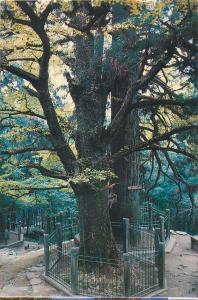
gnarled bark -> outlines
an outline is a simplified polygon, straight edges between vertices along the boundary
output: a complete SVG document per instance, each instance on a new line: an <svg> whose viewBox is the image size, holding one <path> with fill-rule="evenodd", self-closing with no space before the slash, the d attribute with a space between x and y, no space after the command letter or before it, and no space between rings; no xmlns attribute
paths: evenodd
<svg viewBox="0 0 198 300"><path fill-rule="evenodd" d="M80 253L81 253L87 256L91 256L107 258L117 258L117 252L115 242L112 231L110 218L109 214L107 197L108 193L107 189L104 184L99 184L99 189L93 188L90 184L82 183L78 183L78 184L71 182L71 185L77 197L78 209L79 213L80 241Z"/></svg>
<svg viewBox="0 0 198 300"><path fill-rule="evenodd" d="M139 194L140 176L139 172L140 164L140 159L139 152L133 152L125 158L121 158L114 163L114 168L115 172L119 179L118 184L115 188L115 192L117 195L117 203L114 204L111 210L111 219L114 221L119 221L123 218L130 218L133 222L138 219L140 199ZM111 146L112 150L112 154L116 153L121 149L126 146L131 147L137 144L139 140L139 134L138 125L139 119L137 110L133 110L127 118L126 124L120 130L120 138L113 140ZM123 95L124 90L120 89L120 84L119 89L115 89L113 95L119 96ZM117 110L118 103L112 102L112 118ZM137 187L137 189L130 189L130 187Z"/></svg>

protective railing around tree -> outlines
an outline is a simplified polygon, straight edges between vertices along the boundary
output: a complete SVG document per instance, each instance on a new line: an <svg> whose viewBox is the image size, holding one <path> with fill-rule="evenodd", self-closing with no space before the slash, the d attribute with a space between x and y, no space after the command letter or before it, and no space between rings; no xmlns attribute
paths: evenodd
<svg viewBox="0 0 198 300"><path fill-rule="evenodd" d="M68 208L64 210L61 210L57 208L48 208L40 205L36 205L31 207L24 207L17 210L15 209L4 209L4 216L6 220L6 225L8 229L14 224L18 224L20 223L24 233L27 235L31 232L32 229L40 229L42 235L42 232L49 233L53 232L55 229L55 224L59 221L62 225L67 225L69 221L71 223L76 221L77 217L77 213ZM151 203L147 203L140 209L139 220L134 223L131 222L134 226L151 227L155 228L159 226L159 216L164 217L165 221L165 228L167 229L167 233L169 232L168 225L170 228L170 209L163 212L160 210L155 208Z"/></svg>
<svg viewBox="0 0 198 300"><path fill-rule="evenodd" d="M50 277L52 283L58 283L70 293L74 295L105 296L140 296L148 294L150 292L164 287L165 283L165 242L169 235L168 214L164 216L160 215L158 210L158 221L154 219L156 211L150 208L144 210L149 213L150 222L147 225L143 224L136 224L130 223L128 219L124 219L122 223L112 223L112 228L120 231L122 238L122 243L119 238L117 243L119 255L118 259L111 259L100 257L89 257L81 254L75 242L75 237L79 232L78 223L69 224L62 227L58 222L56 226L56 231L49 235L44 234L45 271L46 279Z"/></svg>

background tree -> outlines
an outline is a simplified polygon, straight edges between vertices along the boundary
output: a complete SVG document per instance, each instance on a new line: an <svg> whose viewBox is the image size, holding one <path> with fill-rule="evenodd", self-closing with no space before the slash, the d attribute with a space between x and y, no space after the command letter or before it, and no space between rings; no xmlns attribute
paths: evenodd
<svg viewBox="0 0 198 300"><path fill-rule="evenodd" d="M4 22L0 30L4 40L1 52L1 66L2 70L24 79L24 90L28 103L39 102L41 111L38 116L44 123L48 131L48 141L45 149L55 152L63 168L58 170L43 167L42 162L29 164L29 168L38 170L44 175L69 182L77 198L80 223L81 250L90 255L113 257L117 255L110 223L108 201L108 190L115 179L112 170L118 174L118 205L112 215L119 220L122 216L136 217L138 204L138 195L135 196L135 205L131 205L132 196L128 185L139 185L139 151L151 151L151 160L155 159L159 166L158 179L161 171L161 161L159 153L163 153L177 180L183 180L170 156L170 152L180 153L192 159L197 159L196 155L176 143L175 136L198 128L194 119L175 127L168 119L178 116L181 120L192 114L192 109L196 104L196 98L197 54L196 33L193 28L196 17L196 1L181 2L165 1L149 5L135 1L126 1L119 6L107 1L97 3L88 1L48 3L17 1L3 4L2 15ZM67 81L68 89L74 105L75 123L65 118L66 112L60 118L56 105L61 100L54 95L54 79L50 76L54 61L61 66ZM25 152L23 148L13 150L7 149L5 154L14 155ZM108 105L111 100L111 121L110 121ZM123 18L119 16L121 8L125 12ZM25 150L35 152L35 146ZM197 205L191 192L192 204ZM121 214L117 213L121 207ZM119 143L118 137L122 137Z"/></svg>

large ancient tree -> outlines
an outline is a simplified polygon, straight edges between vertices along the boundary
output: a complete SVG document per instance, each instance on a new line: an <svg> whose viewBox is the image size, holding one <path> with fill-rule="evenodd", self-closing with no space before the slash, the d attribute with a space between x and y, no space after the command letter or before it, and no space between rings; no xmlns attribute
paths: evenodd
<svg viewBox="0 0 198 300"><path fill-rule="evenodd" d="M45 149L56 153L63 167L62 171L46 168L40 163L30 163L27 167L38 170L42 175L52 177L69 182L77 198L79 213L81 248L86 254L107 257L116 257L116 249L110 222L108 196L113 183L115 183L113 191L117 193L118 201L114 204L111 216L113 220L120 220L123 216L135 219L138 212L139 200L138 193L130 190L139 185L140 161L139 152L144 151L151 151L151 160L157 162L160 175L161 167L159 152L163 154L178 181L184 181L171 160L169 152L181 153L193 159L197 159L195 155L178 145L175 139L178 134L196 130L198 126L191 120L183 124L181 120L193 114L192 109L196 103L196 87L194 83L197 77L197 33L194 29L196 25L196 3L189 1L184 2L166 1L148 5L135 1L126 1L115 4L111 1L80 1L36 2L16 1L2 4L2 20L1 33L4 43L1 50L1 68L5 74L10 73L23 79L26 109L22 111L16 110L16 106L6 107L2 105L2 111L12 117L21 114L42 120L48 131ZM53 84L54 78L50 77L50 71L55 57L61 61L69 93L74 104L74 122L61 118L57 109L57 100ZM19 153L42 150L38 137L33 145L15 149L2 151L2 154L15 155ZM41 108L39 113L28 105L37 99ZM172 128L170 118L178 118L178 126ZM193 204L193 194L188 192ZM175 78L176 73L181 79ZM118 176L116 180L114 173Z"/></svg>

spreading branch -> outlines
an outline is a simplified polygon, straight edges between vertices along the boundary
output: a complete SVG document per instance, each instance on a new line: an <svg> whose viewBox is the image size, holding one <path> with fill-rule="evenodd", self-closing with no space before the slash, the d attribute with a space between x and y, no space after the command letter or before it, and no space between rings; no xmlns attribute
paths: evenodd
<svg viewBox="0 0 198 300"><path fill-rule="evenodd" d="M49 76L48 72L50 56L51 56L50 45L49 39L46 32L44 28L45 23L50 12L54 8L50 7L46 8L41 16L37 16L31 7L27 2L21 1L17 1L18 5L25 14L29 17L32 29L33 29L40 39L42 43L43 52L41 57L39 61L39 76L37 84L34 86L38 94L38 98L42 107L51 135L51 140L56 151L66 171L73 172L74 170L73 162L75 161L75 156L65 138L59 123L52 100L50 96L49 89ZM17 75L24 78L23 73Z"/></svg>
<svg viewBox="0 0 198 300"><path fill-rule="evenodd" d="M185 125L187 126L182 126L178 128L175 128L163 134L156 136L151 139L144 142L142 142L138 144L133 147L129 147L122 149L113 155L112 158L114 160L120 159L120 158L128 155L136 151L150 150L150 148L155 147L162 147L158 145L155 144L164 141L169 140L169 138L176 134L181 133L185 131L192 130L196 130L198 129L198 125ZM178 152L176 153L180 153L184 155L187 154L188 157L190 157L188 153L183 150L178 149ZM174 153L175 152L177 151L173 148L169 148L170 151L171 149ZM191 155L194 160L194 158L197 160L196 156Z"/></svg>
<svg viewBox="0 0 198 300"><path fill-rule="evenodd" d="M40 119L46 120L47 119L43 116L30 110L25 111L21 111L13 109L0 109L0 111L1 113L11 115L11 116L16 115L25 115L39 118Z"/></svg>
<svg viewBox="0 0 198 300"><path fill-rule="evenodd" d="M159 60L157 64L150 69L146 75L145 75L140 79L139 79L129 87L122 105L120 109L116 115L107 129L106 133L107 137L112 139L113 138L119 134L119 130L128 114L131 112L132 105L134 104L134 99L136 94L138 90L142 89L148 86L148 85L155 77L164 66L169 62L172 57L174 53L175 46L176 44L175 37L174 35L172 36L167 38L165 45L164 52L167 51L167 52L164 56L164 58Z"/></svg>
<svg viewBox="0 0 198 300"><path fill-rule="evenodd" d="M38 88L39 80L38 82L38 77L37 77L34 75L18 67L12 65L4 64L6 65L1 65L2 69L11 73L14 75L19 76L19 77L24 79L31 83L33 87L37 89Z"/></svg>
<svg viewBox="0 0 198 300"><path fill-rule="evenodd" d="M193 195L192 188L188 182L180 175L175 165L171 159L167 151L163 151L165 157L169 165L170 166L175 178L180 182L184 184L187 187L190 200L191 200L192 206L197 207L198 207L198 206L195 205L195 201Z"/></svg>
<svg viewBox="0 0 198 300"><path fill-rule="evenodd" d="M41 147L34 147L30 146L32 147L27 147L16 149L8 150L4 150L0 151L0 154L3 155L10 155L8 156L19 154L30 152L48 151L56 151L52 148L46 147L47 146Z"/></svg>
<svg viewBox="0 0 198 300"><path fill-rule="evenodd" d="M68 180L69 178L66 174L59 172L50 170L44 167L39 164L29 164L24 167L26 167L32 169L36 169L44 176L50 177L52 178L64 180Z"/></svg>

